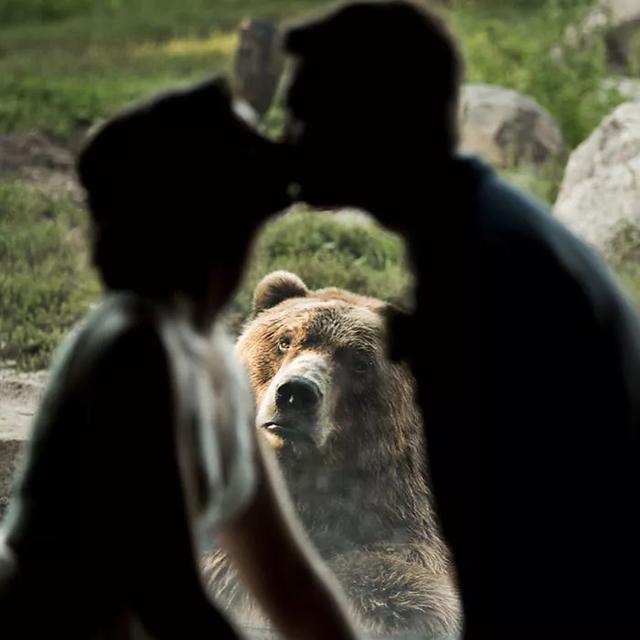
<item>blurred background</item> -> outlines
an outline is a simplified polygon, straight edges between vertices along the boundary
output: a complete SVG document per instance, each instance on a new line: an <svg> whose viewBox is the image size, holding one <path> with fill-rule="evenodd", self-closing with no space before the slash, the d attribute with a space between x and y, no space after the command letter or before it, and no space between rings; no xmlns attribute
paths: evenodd
<svg viewBox="0 0 640 640"><path fill-rule="evenodd" d="M237 88L260 114L260 126L267 135L278 136L282 127L281 93L287 70L276 47L278 26L330 3L320 0L0 0L0 522L7 507L10 484L44 386L51 354L61 339L100 297L100 286L88 260L87 219L74 173L74 157L88 130L132 101L218 73L233 75ZM430 4L446 18L459 41L467 63L459 116L463 150L480 155L508 179L547 204L557 217L602 254L636 302L640 304L640 0L435 0ZM287 269L301 276L310 289L334 285L411 307L412 277L402 240L357 211L316 213L296 206L267 223L257 239L249 266L226 316L232 331L238 330L249 311L253 289L260 278L275 269ZM221 227L219 237L211 237L212 251L227 231ZM414 81L430 83L429 70Z"/></svg>
<svg viewBox="0 0 640 640"><path fill-rule="evenodd" d="M0 0L0 359L6 366L33 371L47 367L52 348L100 293L87 261L82 200L73 175L73 153L87 129L128 103L167 87L199 79L215 72L234 73L252 56L237 56L243 19L252 18L276 25L329 3L315 0ZM460 114L464 147L483 156L514 182L556 208L556 214L604 254L635 295L640 289L637 225L640 220L640 105L640 1L630 0L444 0L432 3L444 14L459 39L468 64ZM232 324L237 325L247 310L256 279L275 268L287 268L300 274L311 288L332 284L396 301L409 301L410 285L402 243L360 215L314 216L299 210L274 221L259 239L245 282L231 308ZM264 129L277 136L282 118L277 103L264 116ZM429 82L428 72L416 82Z"/></svg>
<svg viewBox="0 0 640 640"><path fill-rule="evenodd" d="M0 0L0 430L7 446L0 451L0 466L14 455L7 444L21 439L56 343L99 297L99 285L87 261L85 213L73 170L74 152L88 129L133 100L219 72L234 74L263 116L261 127L276 136L283 120L277 92L280 62L269 41L269 29L328 3L315 0ZM601 252L637 301L640 293L640 0L443 0L431 3L444 15L459 38L467 67L460 112L463 147L482 156L511 180L552 207L556 215ZM257 280L273 269L284 268L299 274L311 288L333 285L410 305L411 281L402 241L357 212L316 215L299 208L272 221L259 237L243 284L230 308L231 327L238 327L249 308L251 294ZM259 69L268 86L254 86ZM428 70L416 82L429 82Z"/></svg>

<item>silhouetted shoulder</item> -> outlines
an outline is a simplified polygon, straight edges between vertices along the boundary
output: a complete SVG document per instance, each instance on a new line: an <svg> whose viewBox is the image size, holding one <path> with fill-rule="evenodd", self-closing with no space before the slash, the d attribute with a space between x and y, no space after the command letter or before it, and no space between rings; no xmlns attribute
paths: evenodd
<svg viewBox="0 0 640 640"><path fill-rule="evenodd" d="M126 495L131 486L115 488L115 479L129 477L135 461L140 462L142 447L151 444L150 434L158 434L155 439L171 438L173 396L169 355L162 335L161 310L151 303L130 294L110 294L68 335L56 353L43 399L39 408L23 462L17 476L13 502L7 518L8 537L14 550L23 555L35 552L50 555L57 549L79 550L86 539L88 544L93 540L99 518L96 510L105 496ZM119 474L112 473L116 460ZM91 536L86 532L95 525ZM73 508L82 503L83 509Z"/></svg>
<svg viewBox="0 0 640 640"><path fill-rule="evenodd" d="M570 379L577 396L585 396L580 406L599 401L609 418L609 424L618 423L632 429L631 436L638 439L640 420L640 397L635 391L640 383L640 320L635 308L609 268L595 252L555 218L546 206L511 186L478 160L469 159L463 161L475 184L471 199L471 215L475 223L481 255L484 321L495 333L491 357L497 362L503 362L505 376L525 360L528 364L522 375L534 380L550 377L548 362L554 361L554 375L564 379L565 398L572 397L567 387ZM594 386L593 394L584 394L587 383Z"/></svg>
<svg viewBox="0 0 640 640"><path fill-rule="evenodd" d="M171 360L167 345L164 314L159 304L129 293L114 293L106 296L67 336L55 353L46 390L34 424L30 448L34 452L51 440L72 438L88 418L90 411L94 421L98 418L92 408L105 406L112 402L123 408L127 407L118 423L123 424L124 416L130 416L134 407L155 401L166 403L172 396Z"/></svg>
<svg viewBox="0 0 640 640"><path fill-rule="evenodd" d="M625 295L621 290L608 267L594 251L555 218L546 205L505 181L486 165L477 159L469 157L460 160L473 184L472 213L489 267L496 267L497 273L490 274L498 283L501 278L523 278L523 286L532 283L537 284L533 291L527 290L529 296L537 290L550 297L555 292L573 293L578 301L594 308L593 313L602 319L609 311L617 313L632 313Z"/></svg>
<svg viewBox="0 0 640 640"><path fill-rule="evenodd" d="M165 342L163 336L163 326L166 322L166 312L160 304L133 294L115 293L106 296L102 302L87 316L68 339L69 344L63 345L62 351L71 351L66 356L68 369L67 374L70 379L80 383L101 374L100 370L106 366L123 378L130 377L135 370L158 374L167 369L167 355Z"/></svg>

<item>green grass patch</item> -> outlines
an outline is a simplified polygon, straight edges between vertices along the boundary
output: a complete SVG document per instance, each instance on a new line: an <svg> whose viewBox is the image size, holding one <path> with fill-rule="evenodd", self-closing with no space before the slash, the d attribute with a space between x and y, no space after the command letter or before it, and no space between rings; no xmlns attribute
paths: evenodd
<svg viewBox="0 0 640 640"><path fill-rule="evenodd" d="M242 284L230 308L231 325L237 327L250 311L253 292L259 280L272 271L282 269L291 271L300 276L311 289L334 286L362 294L377 297L406 306L411 306L412 280L408 269L404 243L398 236L388 232L369 218L357 213L315 213L302 210L282 215L266 225L258 237Z"/></svg>
<svg viewBox="0 0 640 640"><path fill-rule="evenodd" d="M66 198L49 196L18 183L0 183L0 360L12 360L21 369L38 369L48 366L51 353L62 337L100 296L100 285L87 260L86 214ZM408 305L411 300L411 276L407 269L404 245L400 238L387 232L368 218L357 214L327 214L299 211L282 215L267 225L259 235L241 287L230 305L228 318L232 329L237 329L249 313L254 287L263 276L277 269L285 269L300 275L310 288L334 286Z"/></svg>
<svg viewBox="0 0 640 640"><path fill-rule="evenodd" d="M75 130L161 88L198 79L214 72L230 72L235 45L233 34L241 20L248 16L284 20L333 3L319 0L180 0L3 0L0 7L0 132L38 128L68 139ZM469 80L506 86L533 96L558 119L571 148L581 141L620 98L614 91L602 91L601 82L606 73L602 41L580 51L568 52L563 64L552 62L549 52L561 42L567 24L578 22L590 3L585 0L535 0L531 2L458 0L448 14L466 55Z"/></svg>
<svg viewBox="0 0 640 640"><path fill-rule="evenodd" d="M162 89L200 79L214 72L228 72L235 40L234 34L227 32L214 32L194 44L193 39L169 39L162 44L151 42L127 45L122 48L93 44L82 51L75 51L71 48L52 49L48 54L38 51L20 55L12 54L0 59L0 92L3 96L0 106L0 130L7 132L38 128L65 140L96 121L109 115L130 102L148 96Z"/></svg>
<svg viewBox="0 0 640 640"><path fill-rule="evenodd" d="M85 235L85 214L65 198L47 196L26 186L15 183L2 183L0 190L0 360L15 360L18 367L24 369L39 369L47 366L53 349L67 330L86 312L90 304L98 295L98 285L87 265Z"/></svg>
<svg viewBox="0 0 640 640"><path fill-rule="evenodd" d="M514 168L501 170L501 174L512 184L537 198L551 207L557 198L567 160L566 154L559 158L551 160L539 167L524 165Z"/></svg>
<svg viewBox="0 0 640 640"><path fill-rule="evenodd" d="M466 81L507 87L532 97L555 118L563 133L568 155L570 151L587 138L609 112L624 100L617 90L604 84L604 80L610 75L606 65L605 45L603 36L595 36L591 44L582 48L565 48L560 58L551 52L563 43L567 27L579 23L593 4L591 0L512 0L508 3L497 0L458 0L451 15L451 22L460 39L466 62ZM562 179L567 157L563 157L541 168L519 167L502 171L507 179L551 205L555 201Z"/></svg>
<svg viewBox="0 0 640 640"><path fill-rule="evenodd" d="M36 128L68 140L79 129L111 114L131 101L145 97L164 88L194 81L215 73L230 72L235 48L235 32L242 19L249 16L279 20L324 4L316 0L196 0L111 0L100 2L96 0L4 0L0 6L0 133Z"/></svg>

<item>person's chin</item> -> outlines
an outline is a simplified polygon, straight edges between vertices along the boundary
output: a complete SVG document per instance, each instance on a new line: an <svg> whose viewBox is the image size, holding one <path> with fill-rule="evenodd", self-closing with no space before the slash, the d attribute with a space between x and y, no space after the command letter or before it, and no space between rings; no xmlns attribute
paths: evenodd
<svg viewBox="0 0 640 640"><path fill-rule="evenodd" d="M345 185L333 185L326 182L318 183L314 181L307 180L301 181L298 185L298 191L296 195L297 199L317 208L333 209L358 206L359 198Z"/></svg>
<svg viewBox="0 0 640 640"><path fill-rule="evenodd" d="M284 182L274 182L274 184L263 185L258 180L252 185L252 189L246 194L247 198L242 204L241 210L245 212L245 215L249 215L251 220L257 224L260 224L273 215L285 210L293 204L293 200L289 192L289 184Z"/></svg>
<svg viewBox="0 0 640 640"><path fill-rule="evenodd" d="M275 195L264 205L263 212L267 218L275 214L283 211L289 208L293 204L293 200L287 189L282 192Z"/></svg>

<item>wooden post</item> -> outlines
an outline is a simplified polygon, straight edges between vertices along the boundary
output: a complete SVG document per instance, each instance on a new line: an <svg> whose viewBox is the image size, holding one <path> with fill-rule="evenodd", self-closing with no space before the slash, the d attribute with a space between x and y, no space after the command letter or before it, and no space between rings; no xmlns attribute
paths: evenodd
<svg viewBox="0 0 640 640"><path fill-rule="evenodd" d="M235 60L235 87L236 93L250 104L262 118L267 112L276 92L283 65L283 57L277 45L277 27L271 22L246 18L240 26L240 41Z"/></svg>

